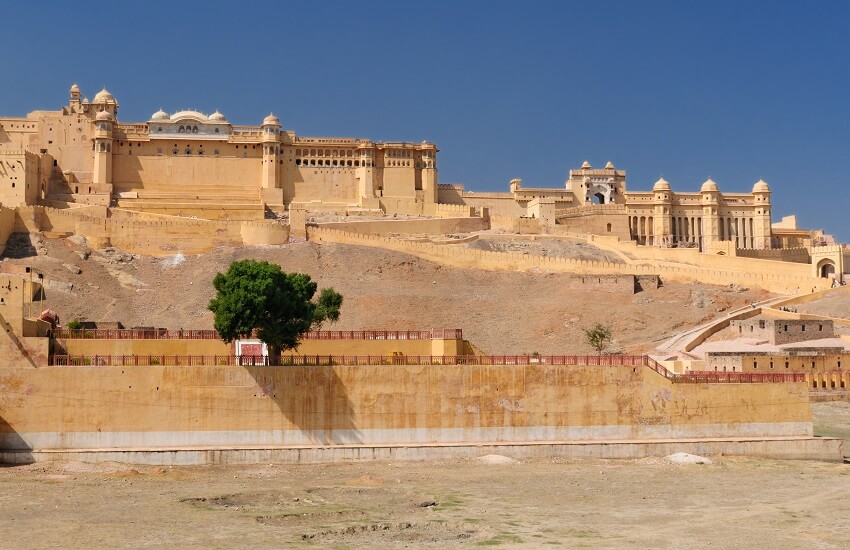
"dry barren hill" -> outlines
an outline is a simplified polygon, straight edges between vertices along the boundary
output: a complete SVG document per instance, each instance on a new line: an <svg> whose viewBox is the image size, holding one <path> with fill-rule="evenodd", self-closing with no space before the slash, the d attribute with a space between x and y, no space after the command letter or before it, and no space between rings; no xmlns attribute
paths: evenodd
<svg viewBox="0 0 850 550"><path fill-rule="evenodd" d="M214 292L210 282L217 272L226 270L231 261L248 257L279 263L285 270L309 273L321 286L333 286L345 296L341 320L332 328L345 329L371 328L380 329L463 328L465 336L486 353L584 354L592 351L584 342L582 330L599 321L611 325L616 342L624 353L649 351L668 334L716 316L720 312L767 297L763 291L695 284L664 283L663 287L638 293L612 292L592 287L578 290L568 283L568 275L539 272L513 272L460 269L442 266L407 254L360 246L302 242L282 246L218 249L202 256L160 258L133 256L115 250L91 251L79 237L52 241L32 236L32 244L16 234L7 251L8 256L0 266L31 265L42 270L47 280L47 306L58 311L63 322L75 319L122 322L126 326L156 326L172 328L212 328L213 319L206 307Z"/></svg>

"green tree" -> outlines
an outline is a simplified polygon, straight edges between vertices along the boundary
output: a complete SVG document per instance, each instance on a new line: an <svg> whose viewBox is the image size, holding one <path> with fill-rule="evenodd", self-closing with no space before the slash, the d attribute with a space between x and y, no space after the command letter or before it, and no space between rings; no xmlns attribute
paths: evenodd
<svg viewBox="0 0 850 550"><path fill-rule="evenodd" d="M208 307L215 315L214 327L225 342L250 337L255 333L268 347L271 364L278 364L282 351L296 348L305 333L318 328L326 321L334 322L338 320L343 297L331 288L322 289L317 301L312 301L318 287L307 274L282 272L281 266L264 261L242 260L232 263L226 273L218 273L212 283L218 294L210 302Z"/></svg>
<svg viewBox="0 0 850 550"><path fill-rule="evenodd" d="M609 327L597 322L592 328L584 330L586 341L600 354L608 347L612 340L612 335L610 327Z"/></svg>

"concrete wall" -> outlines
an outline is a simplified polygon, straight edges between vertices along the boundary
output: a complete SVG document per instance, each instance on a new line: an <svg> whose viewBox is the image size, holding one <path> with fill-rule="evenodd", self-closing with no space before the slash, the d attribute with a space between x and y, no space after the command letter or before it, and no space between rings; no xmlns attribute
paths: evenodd
<svg viewBox="0 0 850 550"><path fill-rule="evenodd" d="M805 383L721 384L675 384L646 367L522 365L270 367L185 366L0 368L0 448L89 448L217 445L404 444L420 443L603 440L677 438L810 436L813 428Z"/></svg>

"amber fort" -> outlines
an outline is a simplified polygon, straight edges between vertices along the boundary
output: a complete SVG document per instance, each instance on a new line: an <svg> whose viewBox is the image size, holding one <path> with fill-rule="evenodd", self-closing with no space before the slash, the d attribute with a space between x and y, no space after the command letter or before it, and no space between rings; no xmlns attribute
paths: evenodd
<svg viewBox="0 0 850 550"><path fill-rule="evenodd" d="M156 463L250 462L466 456L484 449L515 456L573 456L636 457L685 450L701 453L842 460L841 440L813 437L810 399L847 399L850 341L835 329L850 326L848 319L822 319L792 311L793 307L844 286L850 251L823 230L799 228L793 214L776 219L768 182L667 182L663 177L634 191L625 171L610 162L570 169L566 181L534 186L507 174L502 192L479 192L439 180L438 144L423 141L387 142L369 138L306 137L287 127L285 116L258 113L255 126L233 124L223 112L159 109L147 121L123 122L117 97L103 88L90 99L74 84L63 107L0 119L0 253L14 234L37 234L48 240L81 237L94 249L114 248L140 255L202 254L220 246L281 246L300 241L354 245L406 253L438 264L468 269L545 272L565 277L588 277L589 283L627 289L669 281L742 286L768 291L772 298L672 336L649 355L486 355L458 329L313 332L283 367L269 367L260 342L223 343L213 331L106 328L68 331L42 303L47 291L37 270L0 269L0 460L21 462L73 457ZM466 246L505 240L582 243L606 252L608 260L534 255ZM210 414L217 406L232 412L227 415ZM56 400L57 395L78 395L76 400Z"/></svg>

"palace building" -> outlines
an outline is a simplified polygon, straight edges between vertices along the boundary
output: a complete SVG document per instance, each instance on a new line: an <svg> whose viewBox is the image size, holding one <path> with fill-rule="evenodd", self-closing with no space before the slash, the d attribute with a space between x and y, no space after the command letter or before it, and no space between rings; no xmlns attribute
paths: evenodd
<svg viewBox="0 0 850 550"><path fill-rule="evenodd" d="M98 205L173 216L231 220L257 220L273 213L319 211L376 216L399 214L449 217L477 215L546 233L570 233L612 236L641 245L665 248L691 248L722 253L831 244L820 233L797 229L790 217L774 227L771 223L771 190L762 179L751 186L751 192L723 193L715 182L708 178L697 192L678 192L662 177L647 191L632 191L626 187L626 172L609 163L596 169L587 162L571 171L563 187L526 187L520 179L511 180L507 193L467 192L462 185L438 183L437 150L435 143L381 142L363 138L303 137L283 127L279 118L271 113L255 126L234 125L219 111L208 115L197 111L156 112L145 122L126 123L118 121L119 101L104 88L90 102L74 84L67 105L56 111L35 111L22 118L0 118L0 202L6 208L29 205L65 206Z"/></svg>
<svg viewBox="0 0 850 550"><path fill-rule="evenodd" d="M205 114L187 109L170 114L160 110L144 122L124 123L118 120L119 102L104 88L89 102L76 84L70 88L70 103L57 111L34 111L25 118L0 118L0 151L6 168L0 171L3 184L0 199L6 206L32 204L39 199L130 207L136 205L207 201L225 205L244 204L288 205L293 202L320 202L325 207L378 209L382 197L434 204L437 192L437 149L433 143L380 142L359 138L303 137L283 128L280 119L271 113L257 126L232 125L222 113Z"/></svg>

